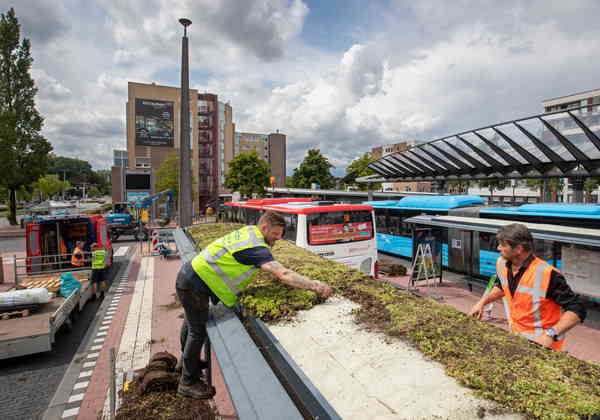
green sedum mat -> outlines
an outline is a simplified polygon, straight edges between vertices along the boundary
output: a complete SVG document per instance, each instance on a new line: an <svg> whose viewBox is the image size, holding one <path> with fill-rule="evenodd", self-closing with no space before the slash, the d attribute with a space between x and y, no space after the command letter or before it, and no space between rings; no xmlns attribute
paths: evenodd
<svg viewBox="0 0 600 420"><path fill-rule="evenodd" d="M355 313L357 321L365 327L407 340L428 357L444 365L446 373L484 398L492 400L511 410L524 413L530 418L549 419L586 419L600 412L600 365L579 360L566 354L553 351L475 319L449 306L396 289L359 271L320 257L285 241L279 241L273 249L274 257L285 266L307 276L327 283L340 295L359 304L361 308ZM239 299L245 311L267 322L273 322L293 318L297 311L309 309L321 301L313 292L294 289L281 284L270 274L259 272L257 278ZM223 223L196 226L190 230L200 249L219 237L243 225Z"/></svg>

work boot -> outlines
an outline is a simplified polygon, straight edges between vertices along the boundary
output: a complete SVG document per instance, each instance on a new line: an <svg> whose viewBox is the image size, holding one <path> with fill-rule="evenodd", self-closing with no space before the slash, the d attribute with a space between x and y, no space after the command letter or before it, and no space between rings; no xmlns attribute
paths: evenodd
<svg viewBox="0 0 600 420"><path fill-rule="evenodd" d="M210 399L215 395L215 391L214 387L210 387L203 382L205 381L199 381L192 385L186 385L180 380L178 388L178 394L186 397L190 397L196 399Z"/></svg>

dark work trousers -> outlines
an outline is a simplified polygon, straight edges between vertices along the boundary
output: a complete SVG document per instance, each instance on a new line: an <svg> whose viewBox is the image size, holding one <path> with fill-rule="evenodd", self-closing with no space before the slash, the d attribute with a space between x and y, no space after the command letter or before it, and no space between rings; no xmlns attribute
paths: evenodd
<svg viewBox="0 0 600 420"><path fill-rule="evenodd" d="M183 289L177 288L176 292L183 307L185 320L181 332L181 339L183 351L183 359L182 382L186 385L191 385L197 382L200 377L199 360L201 351L207 336L206 329L209 313L209 295L198 293L190 289ZM187 335L184 340L183 334L187 328Z"/></svg>

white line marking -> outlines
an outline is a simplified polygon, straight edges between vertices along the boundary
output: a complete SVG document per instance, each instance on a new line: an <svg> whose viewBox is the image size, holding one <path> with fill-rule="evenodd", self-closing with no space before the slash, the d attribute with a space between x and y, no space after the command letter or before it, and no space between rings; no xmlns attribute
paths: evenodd
<svg viewBox="0 0 600 420"><path fill-rule="evenodd" d="M95 345L91 347L90 350L94 351L99 350L104 346L101 345Z"/></svg>
<svg viewBox="0 0 600 420"><path fill-rule="evenodd" d="M96 363L96 361L92 361L90 362L86 362L83 364L83 368L91 368L95 367Z"/></svg>
<svg viewBox="0 0 600 420"><path fill-rule="evenodd" d="M79 374L79 378L84 378L92 376L93 370L86 370L88 371L84 371Z"/></svg>
<svg viewBox="0 0 600 420"><path fill-rule="evenodd" d="M126 255L129 248L128 246L121 246L123 247L119 247L115 253L113 255L114 257L118 257Z"/></svg>
<svg viewBox="0 0 600 420"><path fill-rule="evenodd" d="M109 329L109 327L107 326L103 326L99 328L99 331L104 331Z"/></svg>
<svg viewBox="0 0 600 420"><path fill-rule="evenodd" d="M103 337L107 335L107 332L105 331L102 331L98 332L96 336L99 337Z"/></svg>
<svg viewBox="0 0 600 420"><path fill-rule="evenodd" d="M82 381L84 382L79 382L75 384L74 389L80 389L87 388L88 384L89 386L89 381Z"/></svg>
<svg viewBox="0 0 600 420"><path fill-rule="evenodd" d="M62 418L66 418L70 417L75 416L79 413L79 407L74 408L63 411Z"/></svg>
<svg viewBox="0 0 600 420"><path fill-rule="evenodd" d="M94 339L94 343L103 343L105 339L103 338L97 338L99 339Z"/></svg>
<svg viewBox="0 0 600 420"><path fill-rule="evenodd" d="M68 403L79 402L77 401L82 401L85 395L84 393L80 393L82 394L77 394L73 395L68 399Z"/></svg>
<svg viewBox="0 0 600 420"><path fill-rule="evenodd" d="M92 353L89 353L86 358L87 359L92 359L97 358L100 354L100 352L96 352Z"/></svg>

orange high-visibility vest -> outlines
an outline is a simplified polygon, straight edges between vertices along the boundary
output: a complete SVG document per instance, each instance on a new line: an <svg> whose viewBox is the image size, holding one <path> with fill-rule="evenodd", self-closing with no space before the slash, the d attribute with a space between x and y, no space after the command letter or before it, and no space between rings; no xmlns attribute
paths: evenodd
<svg viewBox="0 0 600 420"><path fill-rule="evenodd" d="M505 307L511 330L531 340L536 338L545 333L545 329L552 328L561 318L561 308L555 301L546 298L552 272L557 269L535 256L523 274L513 296L510 292L508 280L508 269L504 257L499 257L496 263L496 270L508 303ZM555 350L561 350L565 340L565 334L560 334L551 346Z"/></svg>
<svg viewBox="0 0 600 420"><path fill-rule="evenodd" d="M83 266L85 265L84 258L84 256L82 250L76 247L73 252L72 255L71 264L78 267Z"/></svg>

